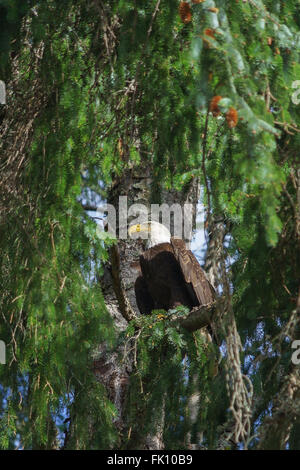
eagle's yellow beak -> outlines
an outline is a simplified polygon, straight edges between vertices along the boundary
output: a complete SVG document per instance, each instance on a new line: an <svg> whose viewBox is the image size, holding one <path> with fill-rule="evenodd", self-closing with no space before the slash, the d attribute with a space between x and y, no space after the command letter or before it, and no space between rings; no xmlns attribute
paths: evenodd
<svg viewBox="0 0 300 470"><path fill-rule="evenodd" d="M144 223L146 224L137 224L130 227L129 226L128 233L130 237L133 233L146 232L150 232L151 230L151 225L148 223Z"/></svg>

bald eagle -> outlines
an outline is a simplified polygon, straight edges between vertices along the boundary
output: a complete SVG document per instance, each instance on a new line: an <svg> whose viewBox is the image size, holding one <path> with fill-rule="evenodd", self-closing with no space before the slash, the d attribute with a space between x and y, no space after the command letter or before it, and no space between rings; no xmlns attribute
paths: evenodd
<svg viewBox="0 0 300 470"><path fill-rule="evenodd" d="M191 251L187 249L183 240L178 238L172 238L168 229L163 225L156 222L146 222L146 223L134 225L129 228L129 234L135 238L143 235L143 239L148 232L148 248L140 257L140 265L141 275L137 277L135 284L135 292L137 305L141 314L149 314L155 309L161 309L168 310L176 307L180 305L187 306L190 310L195 307L212 303L215 299L215 290L208 280L205 273L200 266L197 260Z"/></svg>

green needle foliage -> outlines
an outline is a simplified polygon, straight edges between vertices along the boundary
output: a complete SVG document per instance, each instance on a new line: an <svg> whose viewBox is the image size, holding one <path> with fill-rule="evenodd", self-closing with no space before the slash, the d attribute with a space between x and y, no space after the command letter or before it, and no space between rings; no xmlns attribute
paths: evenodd
<svg viewBox="0 0 300 470"><path fill-rule="evenodd" d="M126 439L123 444L124 448L142 448L144 440L147 435L155 435L157 422L163 421L163 436L166 449L178 449L189 446L200 432L206 432L205 444L212 448L215 444L211 426L216 420L216 416L209 418L209 412L213 409L216 402L212 403L210 382L216 374L217 367L216 352L216 346L207 343L199 330L192 334L171 324L173 313L185 313L189 310L185 308L181 311L179 306L176 310L167 314L163 311L153 311L152 315L134 320L125 332L125 339L137 352L136 356L135 371L131 379L131 387L126 405L128 433L130 440ZM200 406L195 420L191 420L190 398L199 394ZM219 391L223 388L221 384L221 375L214 384L218 383Z"/></svg>
<svg viewBox="0 0 300 470"><path fill-rule="evenodd" d="M137 343L137 358L126 405L126 431L120 437L113 423L117 413L103 386L94 379L91 354L102 343L113 349L116 338L115 328L104 301L98 279L113 239L98 240L96 225L86 214L79 200L90 194L106 197L112 184L127 171L142 165L152 168L154 190L158 185L183 191L188 183L197 177L203 187L208 222L221 215L228 234L223 247L230 275L231 303L243 345L242 372L251 379L254 389L251 436L258 432L277 399L280 406L282 382L291 372L291 339L299 339L299 328L285 330L297 304L299 276L299 183L300 106L293 102L294 82L300 79L300 4L295 1L206 1L190 3L191 21L183 21L178 11L179 1L136 0L94 1L49 0L37 1L0 0L0 77L7 85L7 105L0 105L1 143L0 224L0 338L7 344L7 364L0 367L0 447L33 449L66 448L95 449L142 446L141 438L153 431L163 403L165 413L163 436L166 449L187 448L202 432L204 448L217 448L223 425L227 422L229 404L222 367L215 378L213 357L198 332L193 335L170 326L168 317L157 321L157 314L143 320L141 325L131 325L118 342L134 338L138 327L142 332ZM286 446L299 449L299 415L295 414ZM189 399L199 389L202 404L191 430ZM220 97L214 110L210 107L216 96ZM259 439L252 439L250 447L259 445ZM280 446L276 440L268 446Z"/></svg>

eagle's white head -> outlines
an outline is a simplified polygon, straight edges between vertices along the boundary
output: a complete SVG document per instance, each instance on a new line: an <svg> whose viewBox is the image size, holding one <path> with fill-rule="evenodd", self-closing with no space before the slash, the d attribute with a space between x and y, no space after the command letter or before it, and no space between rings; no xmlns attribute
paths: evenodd
<svg viewBox="0 0 300 470"><path fill-rule="evenodd" d="M163 243L170 243L171 236L170 232L167 227L160 223L155 221L149 222L144 222L140 224L133 225L129 227L128 232L129 236L134 239L138 238L142 238L147 240L147 248L150 248L158 244Z"/></svg>

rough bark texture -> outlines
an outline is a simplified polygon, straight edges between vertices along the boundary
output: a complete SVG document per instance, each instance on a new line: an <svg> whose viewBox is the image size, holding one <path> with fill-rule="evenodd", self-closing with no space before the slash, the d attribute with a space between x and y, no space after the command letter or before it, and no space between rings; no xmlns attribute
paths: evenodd
<svg viewBox="0 0 300 470"><path fill-rule="evenodd" d="M220 284L220 280L222 279L222 265L224 264L223 259L223 244L226 233L226 228L223 217L216 218L216 217L209 221L208 230L208 236L209 240L208 245L206 256L205 267L205 271L209 280L216 290Z"/></svg>
<svg viewBox="0 0 300 470"><path fill-rule="evenodd" d="M293 425L300 419L300 379L299 366L294 366L289 374L286 378L272 409L272 416L265 419L260 434L260 441L258 449L263 450L286 450Z"/></svg>

